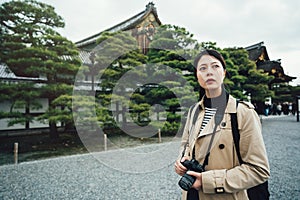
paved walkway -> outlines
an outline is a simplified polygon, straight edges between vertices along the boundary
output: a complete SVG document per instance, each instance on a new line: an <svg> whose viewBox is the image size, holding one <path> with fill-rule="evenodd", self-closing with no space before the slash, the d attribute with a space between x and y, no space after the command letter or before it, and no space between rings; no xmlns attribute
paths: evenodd
<svg viewBox="0 0 300 200"><path fill-rule="evenodd" d="M146 146L122 150L116 150L94 154L78 155L32 162L21 163L17 165L10 165L0 166L0 199L6 200L17 199L39 199L48 200L56 199L119 200L143 199L154 200L173 200L180 199L180 190L177 184L179 177L174 173L173 164L177 154L179 142L174 140L173 142ZM300 157L299 153L300 129L300 122L296 122L296 118L292 116L285 116L273 117L262 117L263 129L263 133L270 162L271 170L271 178L269 182L271 195L271 199L299 199L300 195L300 169L299 165Z"/></svg>

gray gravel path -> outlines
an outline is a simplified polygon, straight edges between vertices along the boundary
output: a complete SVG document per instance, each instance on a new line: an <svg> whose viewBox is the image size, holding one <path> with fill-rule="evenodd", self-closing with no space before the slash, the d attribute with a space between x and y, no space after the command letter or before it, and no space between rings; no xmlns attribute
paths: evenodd
<svg viewBox="0 0 300 200"><path fill-rule="evenodd" d="M21 163L17 165L8 165L0 166L0 199L6 200L33 199L86 199L91 200L95 199L104 200L120 199L121 200L141 199L156 200L173 200L180 199L180 190L177 184L180 177L175 174L173 167L173 161L177 156L179 142L174 140L173 142L160 144L149 145L130 149L116 150L91 154L78 155L44 160L40 161ZM299 177L300 171L299 165L300 157L299 153L300 129L300 122L296 122L295 117L289 116L284 116L280 117L273 117L263 118L263 133L270 162L271 168L271 178L269 182L271 194L271 199L300 199L300 181Z"/></svg>
<svg viewBox="0 0 300 200"><path fill-rule="evenodd" d="M300 199L300 132L300 122L297 122L295 116L285 116L275 117L271 116L268 118L263 118L263 134L268 154L270 165L271 173L271 177L269 182L269 186L271 194L271 199L286 200L291 199L296 200Z"/></svg>
<svg viewBox="0 0 300 200"><path fill-rule="evenodd" d="M180 190L177 184L179 177L174 173L173 164L167 162L160 166L155 163L152 166L153 170L149 170L149 166L142 166L149 163L142 160L132 165L132 173L127 172L129 168L131 160L136 160L131 158L133 149L128 149L127 153L121 153L125 150L115 150L93 154L78 155L32 162L21 163L17 165L8 165L0 167L0 199L47 199L85 199L90 200L97 199L101 200L124 199L179 199L180 194ZM160 149L164 144L133 148L143 156L142 151L148 152L150 148ZM173 142L173 152L178 152L179 142ZM172 161L176 159L177 154L171 153L169 157L172 157ZM118 160L119 166L114 166L117 162L109 162L109 160L113 161ZM121 166L124 166L125 171L120 171ZM147 169L146 173L142 173L143 168ZM103 163L100 159L104 159L108 162ZM170 146L169 142L166 146ZM113 160L112 156L116 157Z"/></svg>

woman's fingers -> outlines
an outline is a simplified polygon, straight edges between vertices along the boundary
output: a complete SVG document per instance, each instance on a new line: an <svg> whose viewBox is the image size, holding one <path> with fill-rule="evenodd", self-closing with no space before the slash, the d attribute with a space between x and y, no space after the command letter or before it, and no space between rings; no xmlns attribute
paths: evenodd
<svg viewBox="0 0 300 200"><path fill-rule="evenodd" d="M179 160L178 159L175 163L175 172L180 175L183 176L187 170L186 167L183 166Z"/></svg>
<svg viewBox="0 0 300 200"><path fill-rule="evenodd" d="M202 186L202 174L198 172L192 171L188 171L187 174L192 176L196 177L196 179L192 187L196 189L197 190L199 190Z"/></svg>

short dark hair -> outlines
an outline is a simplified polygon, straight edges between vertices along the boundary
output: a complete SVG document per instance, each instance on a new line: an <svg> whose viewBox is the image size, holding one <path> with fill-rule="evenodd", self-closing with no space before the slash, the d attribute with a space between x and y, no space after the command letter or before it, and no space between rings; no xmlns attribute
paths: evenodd
<svg viewBox="0 0 300 200"><path fill-rule="evenodd" d="M224 69L226 69L226 65L225 61L223 57L218 51L210 49L206 49L202 51L196 56L196 58L194 60L194 67L197 68L197 65L202 56L207 55L213 56L214 57L221 62L222 65Z"/></svg>

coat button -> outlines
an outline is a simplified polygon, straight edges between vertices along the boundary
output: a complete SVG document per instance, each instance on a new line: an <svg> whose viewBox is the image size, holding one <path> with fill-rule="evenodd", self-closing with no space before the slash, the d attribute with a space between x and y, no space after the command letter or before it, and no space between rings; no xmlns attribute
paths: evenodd
<svg viewBox="0 0 300 200"><path fill-rule="evenodd" d="M220 149L224 149L225 147L225 145L224 144L220 144L219 147Z"/></svg>
<svg viewBox="0 0 300 200"><path fill-rule="evenodd" d="M221 125L221 127L226 127L226 122L222 122Z"/></svg>

